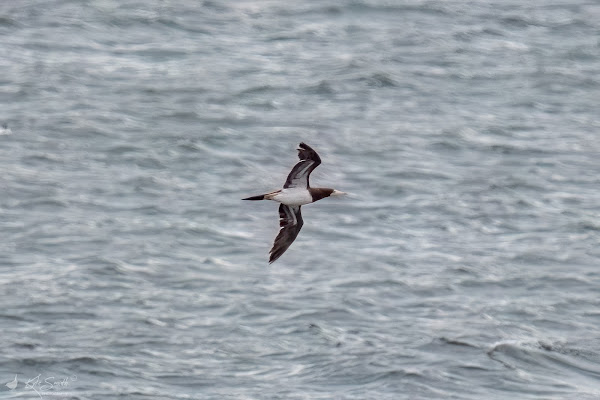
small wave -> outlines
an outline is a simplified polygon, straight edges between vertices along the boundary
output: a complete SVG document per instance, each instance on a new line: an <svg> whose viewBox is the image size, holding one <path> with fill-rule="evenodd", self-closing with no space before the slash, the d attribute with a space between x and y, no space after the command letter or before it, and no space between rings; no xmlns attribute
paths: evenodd
<svg viewBox="0 0 600 400"><path fill-rule="evenodd" d="M398 86L397 82L387 73L379 72L380 73L375 73L369 76L360 78L359 80L366 83L368 86L381 88L388 87L394 87Z"/></svg>
<svg viewBox="0 0 600 400"><path fill-rule="evenodd" d="M510 341L496 344L489 349L487 353L490 358L501 363L506 367L512 369L520 369L531 370L532 367L550 371L561 370L566 373L582 375L596 379L600 379L600 367L598 363L598 354L569 347L562 343L554 343L541 341L529 342Z"/></svg>
<svg viewBox="0 0 600 400"><path fill-rule="evenodd" d="M7 124L3 124L0 128L0 136L5 136L12 135L13 132L12 131L8 126Z"/></svg>

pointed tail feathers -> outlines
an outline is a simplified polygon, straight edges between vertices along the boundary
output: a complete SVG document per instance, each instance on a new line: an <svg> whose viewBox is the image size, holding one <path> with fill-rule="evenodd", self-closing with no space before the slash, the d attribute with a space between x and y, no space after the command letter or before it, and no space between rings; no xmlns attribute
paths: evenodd
<svg viewBox="0 0 600 400"><path fill-rule="evenodd" d="M264 200L265 195L264 194L262 195L254 196L242 199L243 200Z"/></svg>

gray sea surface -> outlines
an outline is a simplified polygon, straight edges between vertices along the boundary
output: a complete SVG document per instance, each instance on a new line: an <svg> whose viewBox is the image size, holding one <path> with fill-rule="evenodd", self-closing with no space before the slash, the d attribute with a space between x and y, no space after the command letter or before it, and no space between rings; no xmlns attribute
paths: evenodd
<svg viewBox="0 0 600 400"><path fill-rule="evenodd" d="M591 0L489 1L384 0L318 1L21 0L0 1L0 399L600 399L600 3ZM274 264L268 265L268 252L279 228L276 202L242 202L241 198L278 189L297 160L296 147L302 140L317 150L323 161L311 176L311 183L351 193L343 198L329 198L303 207L304 227L290 249Z"/></svg>

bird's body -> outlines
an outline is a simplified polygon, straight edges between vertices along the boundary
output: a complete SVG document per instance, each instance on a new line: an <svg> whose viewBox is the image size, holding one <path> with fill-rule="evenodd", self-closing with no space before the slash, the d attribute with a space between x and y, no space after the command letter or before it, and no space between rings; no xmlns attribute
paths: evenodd
<svg viewBox="0 0 600 400"><path fill-rule="evenodd" d="M304 188L286 188L276 192L267 199L273 200L280 203L291 206L299 206L309 204L313 202L313 199L311 195L310 191Z"/></svg>
<svg viewBox="0 0 600 400"><path fill-rule="evenodd" d="M280 231L270 252L270 264L282 255L296 238L303 224L301 213L300 209L302 205L310 204L326 197L341 195L345 193L329 188L311 188L309 182L309 175L321 162L320 158L314 150L304 143L300 143L298 151L300 161L294 166L285 183L283 189L277 190L266 194L249 197L242 200L272 200L281 203L279 208L280 220Z"/></svg>

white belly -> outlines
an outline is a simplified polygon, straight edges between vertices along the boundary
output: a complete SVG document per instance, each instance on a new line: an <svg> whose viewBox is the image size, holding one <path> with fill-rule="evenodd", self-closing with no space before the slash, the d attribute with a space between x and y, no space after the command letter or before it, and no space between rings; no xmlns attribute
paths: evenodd
<svg viewBox="0 0 600 400"><path fill-rule="evenodd" d="M312 197L309 191L305 189L300 189L294 188L292 189L282 189L281 192L274 196L272 200L282 203L286 205L294 206L298 206L308 204L313 202Z"/></svg>

